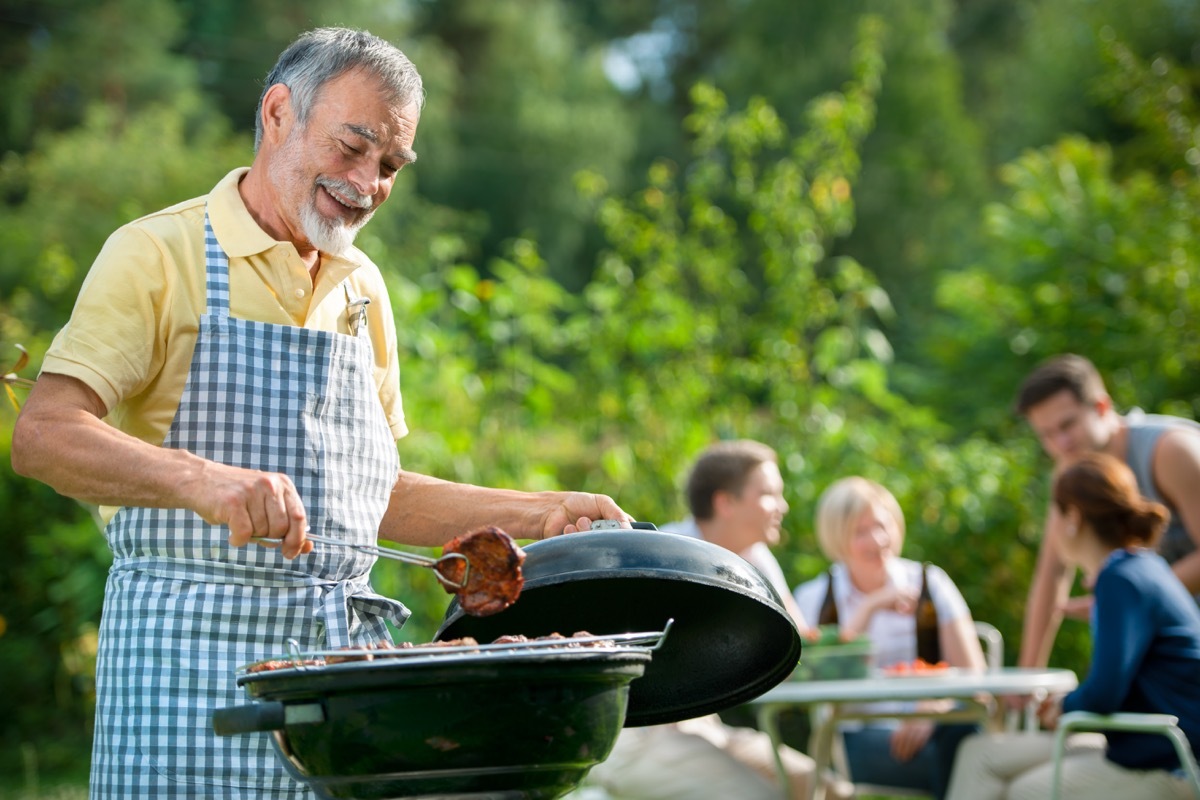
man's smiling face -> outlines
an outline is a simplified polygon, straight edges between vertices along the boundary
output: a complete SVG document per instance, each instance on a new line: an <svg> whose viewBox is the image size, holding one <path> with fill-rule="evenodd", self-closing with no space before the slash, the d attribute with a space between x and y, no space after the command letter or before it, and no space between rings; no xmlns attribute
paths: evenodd
<svg viewBox="0 0 1200 800"><path fill-rule="evenodd" d="M1085 453L1099 451L1105 448L1112 435L1104 423L1104 414L1108 406L1106 401L1089 404L1081 400L1071 391L1064 389L1029 408L1026 417L1046 453L1057 463L1066 463Z"/></svg>
<svg viewBox="0 0 1200 800"><path fill-rule="evenodd" d="M327 82L314 99L306 125L293 116L287 136L270 161L269 174L277 195L278 211L297 246L337 254L349 249L356 235L390 194L397 172L417 158L412 148L420 110L415 103L400 107L373 77L353 69Z"/></svg>

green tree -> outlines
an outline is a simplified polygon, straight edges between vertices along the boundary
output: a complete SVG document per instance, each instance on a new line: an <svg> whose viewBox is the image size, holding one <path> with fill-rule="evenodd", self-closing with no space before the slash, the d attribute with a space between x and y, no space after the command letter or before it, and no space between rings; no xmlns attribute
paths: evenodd
<svg viewBox="0 0 1200 800"><path fill-rule="evenodd" d="M1005 405L984 398L1010 398L1019 379L1040 359L1065 350L1085 353L1097 363L1118 403L1196 416L1198 389L1194 366L1198 357L1196 334L1188 322L1197 312L1197 224L1194 213L1198 190L1194 129L1200 120L1183 77L1163 58L1146 65L1118 41L1105 45L1111 71L1095 90L1119 104L1117 113L1138 132L1122 148L1128 153L1141 153L1144 167L1118 169L1112 146L1071 136L1043 149L1029 151L1005 167L1001 174L1010 196L988 208L985 218L986 259L972 268L946 273L937 294L947 317L932 330L931 343L950 372L965 374L976 364L990 364L971 387L945 403L955 417L1002 430Z"/></svg>
<svg viewBox="0 0 1200 800"><path fill-rule="evenodd" d="M131 111L147 103L164 100L195 85L195 66L188 60L171 53L169 48L181 35L181 19L175 3L170 0L56 0L52 3L4 3L0 28L0 100L5 110L0 126L0 152L29 150L38 135L67 129L81 123L90 105L100 101L119 111Z"/></svg>
<svg viewBox="0 0 1200 800"><path fill-rule="evenodd" d="M1106 58L1096 43L1101 31L1109 28L1135 53L1160 55L1189 70L1188 92L1195 94L1197 56L1193 47L1200 28L1200 6L1168 0L1149 0L1135 4L1114 0L1023 0L1013 3L961 2L960 18L973 18L990 28L969 37L964 32L959 41L970 92L964 100L984 131L989 164L1001 164L1018 157L1025 148L1047 146L1065 134L1080 134L1092 140L1120 144L1132 130L1111 103L1088 89L1107 72Z"/></svg>
<svg viewBox="0 0 1200 800"><path fill-rule="evenodd" d="M576 287L587 277L588 209L573 190L572 175L581 169L592 169L619 183L633 147L632 119L602 71L600 47L582 42L566 5L559 0L523 0L507 3L468 0L464 2L429 4L417 23L420 33L437 40L439 85L429 113L436 116L422 124L422 158L417 172L421 193L437 203L476 213L487 222L477 260L483 264L502 252L506 239L535 237L556 279Z"/></svg>
<svg viewBox="0 0 1200 800"><path fill-rule="evenodd" d="M938 269L961 263L973 249L976 208L986 199L987 183L979 136L963 104L960 71L948 38L954 6L947 0L927 0L899 5L865 0L836 3L799 3L782 0L739 2L675 0L659 4L659 15L628 41L630 51L645 46L638 37L658 30L662 43L652 57L646 57L644 94L659 95L659 103L682 115L688 87L701 80L714 84L738 106L755 96L763 97L789 126L801 124L809 100L847 77L846 49L861 16L874 12L887 21L888 33L884 45L889 77L879 93L877 119L862 148L862 164L856 200L857 225L832 248L871 268L899 312L888 325L895 345L906 350L930 305L929 288ZM636 9L612 23L615 29L643 19ZM666 80L652 81L654 67L666 69ZM664 146L659 137L652 146Z"/></svg>
<svg viewBox="0 0 1200 800"><path fill-rule="evenodd" d="M595 198L607 245L593 280L578 294L565 292L532 242L519 241L488 270L495 278L461 263L450 263L415 282L398 277L393 295L406 343L422 355L404 369L406 385L419 387L407 405L418 432L400 444L407 466L457 479L534 488L580 487L612 493L639 518L663 521L682 514L676 483L690 456L723 432L780 441L782 452L800 452L798 428L835 401L822 382L834 373L848 396L860 388L885 405L891 398L879 382L877 351L886 348L874 318L887 302L868 272L848 259L827 260L828 243L852 228L852 185L858 170L857 148L871 127L880 77L879 24L867 25L855 54L855 75L842 91L814 100L804 132L793 137L770 106L758 99L735 113L713 87L698 86L688 129L695 142L694 158L684 170L663 162L650 170L646 187L625 200L609 193L599 175L581 175L581 188Z"/></svg>

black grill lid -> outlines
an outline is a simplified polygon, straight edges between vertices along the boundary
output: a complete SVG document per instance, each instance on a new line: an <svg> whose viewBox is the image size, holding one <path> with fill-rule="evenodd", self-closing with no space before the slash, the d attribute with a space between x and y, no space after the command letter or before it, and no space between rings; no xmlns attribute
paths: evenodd
<svg viewBox="0 0 1200 800"><path fill-rule="evenodd" d="M799 662L802 637L772 586L754 566L724 548L695 538L665 532L621 529L570 534L525 545L524 587L515 605L489 617L469 617L453 599L435 639L452 639L471 635L483 643L505 634L523 634L531 637L587 631L597 635L660 630L673 618L670 635L647 666L644 676L631 683L626 726L638 726L678 721L729 708L757 696L785 679Z"/></svg>

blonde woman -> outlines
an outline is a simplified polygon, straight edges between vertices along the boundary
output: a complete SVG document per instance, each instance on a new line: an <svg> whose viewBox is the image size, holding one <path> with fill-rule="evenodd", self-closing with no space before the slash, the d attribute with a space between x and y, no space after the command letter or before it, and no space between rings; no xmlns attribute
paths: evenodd
<svg viewBox="0 0 1200 800"><path fill-rule="evenodd" d="M861 477L848 477L831 484L819 500L815 526L820 547L833 564L828 572L798 587L794 596L805 619L820 620L822 607L831 593L844 641L865 633L872 642L879 667L914 661L917 654L915 608L925 575L937 614L941 657L952 667L983 670L985 663L970 612L958 589L942 569L899 557L905 533L904 517L894 496L882 485ZM866 724L845 723L841 729L852 781L920 789L940 798L944 795L958 743L976 728L966 725L940 725L925 719L874 720ZM881 713L910 711L912 704L873 704L869 711Z"/></svg>

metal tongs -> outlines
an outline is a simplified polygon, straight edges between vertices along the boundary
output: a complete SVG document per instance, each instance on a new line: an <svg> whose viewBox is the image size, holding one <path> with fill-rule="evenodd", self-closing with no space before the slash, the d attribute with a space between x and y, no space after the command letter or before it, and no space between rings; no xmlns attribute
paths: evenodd
<svg viewBox="0 0 1200 800"><path fill-rule="evenodd" d="M315 543L326 544L350 548L368 554L416 565L431 567L439 581L448 588L456 590L465 589L469 581L471 566L467 557L461 553L450 553L437 558L392 548L388 548L372 545L352 543L331 537L308 533L307 538ZM463 576L461 582L451 580L440 570L441 564L454 560L463 562ZM258 542L278 542L281 540L262 537L254 537L249 541Z"/></svg>

